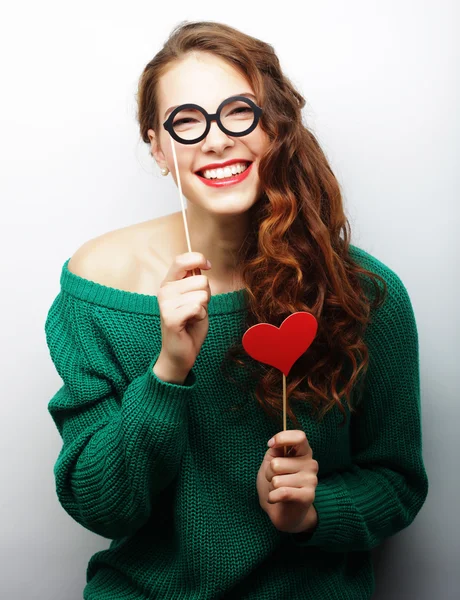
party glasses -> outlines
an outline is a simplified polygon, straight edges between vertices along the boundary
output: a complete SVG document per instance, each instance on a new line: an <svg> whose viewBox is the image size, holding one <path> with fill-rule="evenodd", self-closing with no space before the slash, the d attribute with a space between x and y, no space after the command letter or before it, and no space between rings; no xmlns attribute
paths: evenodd
<svg viewBox="0 0 460 600"><path fill-rule="evenodd" d="M208 114L205 109L196 104L183 104L174 109L163 124L164 127L177 142L184 144L194 144L202 140L208 135L213 120L217 121L218 127L229 136L238 137L245 136L255 129L263 110L247 97L237 95L228 98L221 102L215 114Z"/></svg>

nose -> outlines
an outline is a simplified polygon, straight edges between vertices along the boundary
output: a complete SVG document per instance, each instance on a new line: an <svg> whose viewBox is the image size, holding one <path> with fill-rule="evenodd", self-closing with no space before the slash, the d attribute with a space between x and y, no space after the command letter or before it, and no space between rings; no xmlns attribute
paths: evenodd
<svg viewBox="0 0 460 600"><path fill-rule="evenodd" d="M206 137L203 142L202 146L202 150L205 152L213 151L218 154L222 154L225 148L233 146L235 142L233 139L220 129L215 119L211 124L210 129Z"/></svg>

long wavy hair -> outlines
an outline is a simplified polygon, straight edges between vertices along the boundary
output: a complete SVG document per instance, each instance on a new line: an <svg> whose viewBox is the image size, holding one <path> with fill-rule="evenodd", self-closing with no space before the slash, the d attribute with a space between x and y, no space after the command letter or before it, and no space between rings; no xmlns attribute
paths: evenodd
<svg viewBox="0 0 460 600"><path fill-rule="evenodd" d="M312 313L318 321L317 335L309 349L294 363L287 381L287 393L290 400L308 401L320 419L335 406L347 417L343 402L345 397L350 412L356 412L359 401L351 402L352 393L364 379L370 358L363 337L371 316L371 309L383 303L388 290L383 278L361 267L349 254L350 224L344 213L340 187L316 138L302 121L303 97L282 72L279 61L271 45L227 25L215 22L184 22L174 29L162 48L146 66L140 78L137 92L138 118L142 140L149 145L148 128L159 134L160 126L157 99L157 86L161 77L175 61L183 59L187 53L200 51L210 53L228 62L249 81L263 110L259 125L269 135L268 149L259 162L259 177L263 192L250 210L249 230L237 257L242 269L241 276L248 293L246 328L262 321L278 326L292 312L305 311ZM257 382L255 393L259 403L269 416L278 419L282 409L282 372L252 360L245 352L240 342L230 348L226 356L239 366L247 367ZM300 428L289 402L286 415ZM364 291L374 288L375 295L372 301ZM228 375L225 359L221 369ZM363 275L371 285L364 286ZM383 284L383 296L377 280Z"/></svg>

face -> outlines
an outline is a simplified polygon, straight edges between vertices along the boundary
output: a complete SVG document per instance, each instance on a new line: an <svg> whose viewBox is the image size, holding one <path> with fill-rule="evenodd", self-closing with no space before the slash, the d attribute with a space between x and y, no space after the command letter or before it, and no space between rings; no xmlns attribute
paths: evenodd
<svg viewBox="0 0 460 600"><path fill-rule="evenodd" d="M168 167L177 185L173 154L171 144L174 144L180 176L183 195L192 203L212 213L233 215L247 211L260 197L261 189L258 173L258 165L268 145L268 135L260 128L260 122L253 131L242 137L231 137L220 129L216 121L212 122L208 135L202 140L194 144L186 145L173 140L168 132L164 129L163 124L171 111L165 114L170 107L190 103L197 104L213 115L222 101L231 96L247 94L253 94L250 98L257 104L254 90L245 78L233 67L221 59L209 53L198 52L189 55L181 61L174 64L162 77L159 82L158 95L160 122L159 140L156 136L152 128L148 132L151 142L152 154L160 167ZM237 178L229 185L209 186L203 180L203 168L214 163L220 164L236 158L246 165L251 163L246 176Z"/></svg>

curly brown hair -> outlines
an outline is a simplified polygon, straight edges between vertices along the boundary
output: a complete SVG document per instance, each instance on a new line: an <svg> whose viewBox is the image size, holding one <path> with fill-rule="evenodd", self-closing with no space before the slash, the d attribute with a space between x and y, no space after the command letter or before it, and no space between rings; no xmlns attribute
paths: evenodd
<svg viewBox="0 0 460 600"><path fill-rule="evenodd" d="M238 257L242 279L248 292L247 327L263 321L278 326L288 315L298 311L311 312L319 322L317 336L307 352L301 356L291 370L286 385L289 399L309 401L321 418L336 405L347 418L341 399L345 397L350 412L357 411L350 401L351 393L363 379L368 367L369 353L363 337L373 308L383 304L388 287L382 277L363 268L350 255L350 224L344 213L340 186L315 136L301 120L305 100L281 70L280 63L271 45L227 25L211 21L184 22L176 26L162 48L146 66L140 78L137 94L138 116L142 140L149 145L148 129L153 128L158 137L160 125L157 107L157 88L159 80L173 62L184 58L187 53L200 51L210 53L226 61L244 75L254 88L259 105L264 109L259 124L268 135L270 145L259 163L259 179L263 190L259 199L250 209L250 227ZM227 354L237 365L252 367L252 375L257 379L256 398L267 414L276 419L282 411L281 371L258 363L249 358L240 343L229 349ZM296 417L288 403L288 416L298 426ZM301 388L305 379L308 389ZM381 291L377 279L384 285Z"/></svg>

